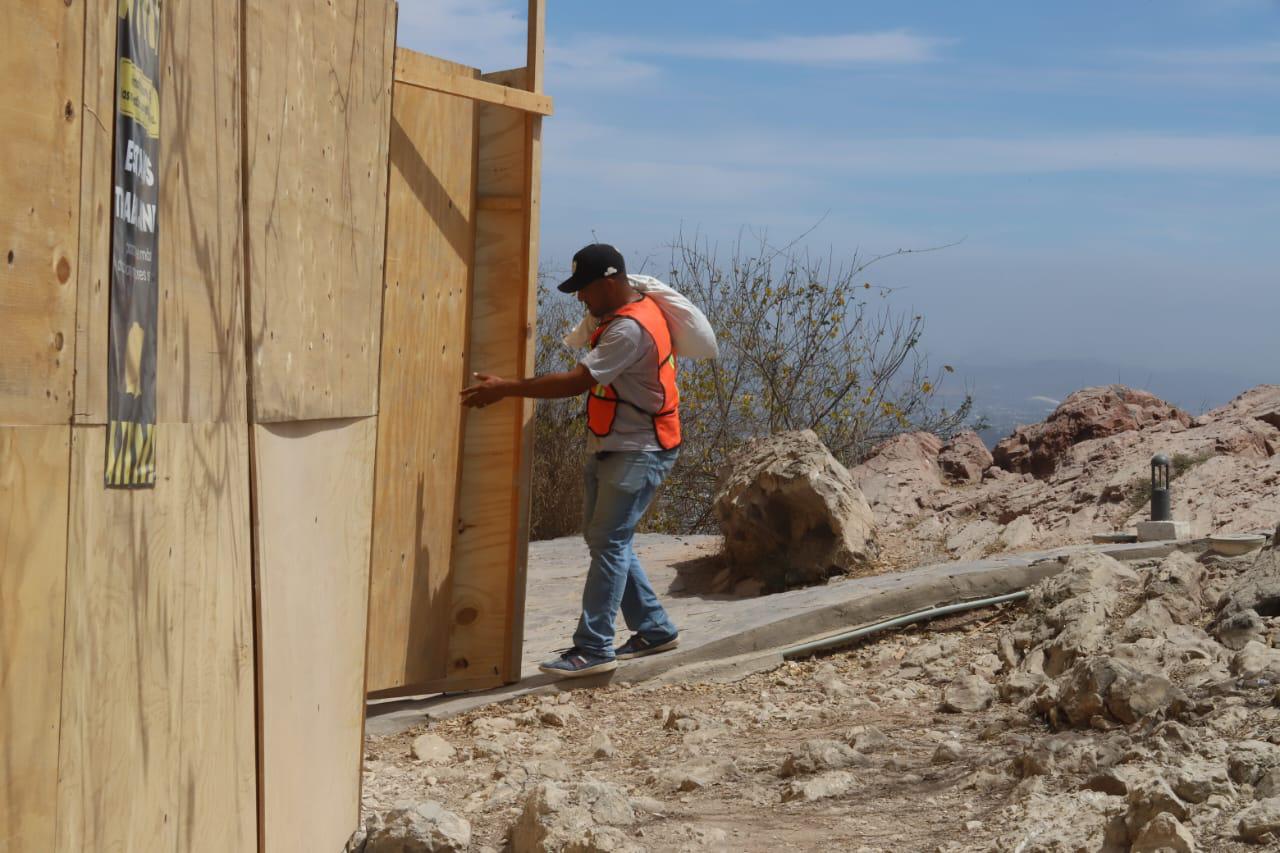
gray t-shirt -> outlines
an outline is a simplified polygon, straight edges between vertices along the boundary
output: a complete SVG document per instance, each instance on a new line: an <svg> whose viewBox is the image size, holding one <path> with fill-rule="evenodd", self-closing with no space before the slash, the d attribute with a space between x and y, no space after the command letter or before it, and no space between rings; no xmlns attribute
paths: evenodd
<svg viewBox="0 0 1280 853"><path fill-rule="evenodd" d="M627 316L615 319L606 326L595 347L581 361L598 384L612 386L618 397L648 412L655 413L663 409L664 394L655 369L657 354L654 342L635 320ZM655 451L663 449L656 439L652 418L629 405L619 402L612 432L604 437L598 437L588 430L587 446L588 452L613 451Z"/></svg>

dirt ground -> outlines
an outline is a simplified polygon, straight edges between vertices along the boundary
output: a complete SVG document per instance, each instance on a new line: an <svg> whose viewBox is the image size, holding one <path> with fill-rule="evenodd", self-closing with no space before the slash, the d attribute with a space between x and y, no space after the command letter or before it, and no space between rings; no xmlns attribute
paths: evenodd
<svg viewBox="0 0 1280 853"><path fill-rule="evenodd" d="M729 684L611 685L489 707L367 744L364 804L366 814L390 808L400 801L434 800L472 822L472 849L500 850L532 787L541 779L568 785L591 779L616 785L631 801L636 819L625 830L634 846L650 850L1010 851L1068 849L1031 843L1051 821L1054 796L1080 790L1082 773L1039 774L1020 769L1039 742L1059 738L1042 721L1003 703L971 714L940 711L942 689L957 673L990 671L995 666L996 632L1018 614L1018 606L1005 606L899 632L817 659L797 662ZM790 792L797 779L780 776L786 759L816 739L856 745L857 763L845 767L853 782L837 796L810 801ZM425 732L440 736L457 751L453 759L435 765L414 758L411 744ZM1234 841L1224 820L1196 830L1206 851L1258 850ZM1275 716L1237 715L1235 738L1280 735Z"/></svg>

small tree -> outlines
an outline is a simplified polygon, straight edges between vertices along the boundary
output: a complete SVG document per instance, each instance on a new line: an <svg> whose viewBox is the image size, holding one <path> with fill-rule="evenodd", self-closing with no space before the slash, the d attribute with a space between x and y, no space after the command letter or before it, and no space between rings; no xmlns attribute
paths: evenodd
<svg viewBox="0 0 1280 853"><path fill-rule="evenodd" d="M703 309L717 334L721 358L711 361L681 361L679 377L683 439L680 458L647 519L647 529L673 533L713 531L712 503L723 467L747 441L784 430L813 429L842 463L856 465L877 443L904 431L925 430L949 438L970 418L971 402L967 396L954 412L933 405L945 368L932 373L920 346L924 323L922 315L895 311L889 303L890 290L862 281L861 273L884 256L840 264L812 257L792 244L776 249L762 238L747 250L740 241L724 264L705 242L681 236L673 243L668 282ZM574 453L580 460L584 442L580 400L539 405L535 485L535 505L534 534L558 535L578 529L579 518L566 519L568 497L581 501L579 465L566 466ZM563 369L577 359L559 341L579 316L573 304L540 292L539 369ZM578 477L574 484L566 480L570 469ZM540 518L543 508L557 517Z"/></svg>

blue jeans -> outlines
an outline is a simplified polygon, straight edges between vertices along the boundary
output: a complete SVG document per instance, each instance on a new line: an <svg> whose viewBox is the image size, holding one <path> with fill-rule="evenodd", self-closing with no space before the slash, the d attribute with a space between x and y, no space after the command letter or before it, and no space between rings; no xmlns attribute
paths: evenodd
<svg viewBox="0 0 1280 853"><path fill-rule="evenodd" d="M614 618L620 606L629 630L651 639L661 639L677 633L659 601L632 548L635 527L651 502L657 488L669 473L676 460L678 449L663 451L621 451L589 456L585 468L584 537L590 550L591 560L583 593L582 612L574 637L574 645L591 655L614 658Z"/></svg>

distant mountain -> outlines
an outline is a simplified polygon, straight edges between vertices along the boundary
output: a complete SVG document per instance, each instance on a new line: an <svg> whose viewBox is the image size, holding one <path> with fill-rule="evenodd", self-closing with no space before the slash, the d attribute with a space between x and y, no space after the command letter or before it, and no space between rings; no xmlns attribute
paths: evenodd
<svg viewBox="0 0 1280 853"><path fill-rule="evenodd" d="M952 407L967 393L974 398L974 415L988 420L989 427L978 432L989 447L1011 433L1016 426L1041 421L1069 394L1084 387L1117 384L1146 390L1194 415L1224 404L1249 388L1264 382L1280 380L1280 376L1267 376L1260 370L1233 372L1197 369L1152 369L1091 359L1045 360L1003 364L954 363L956 373L948 377L941 391L940 403Z"/></svg>

